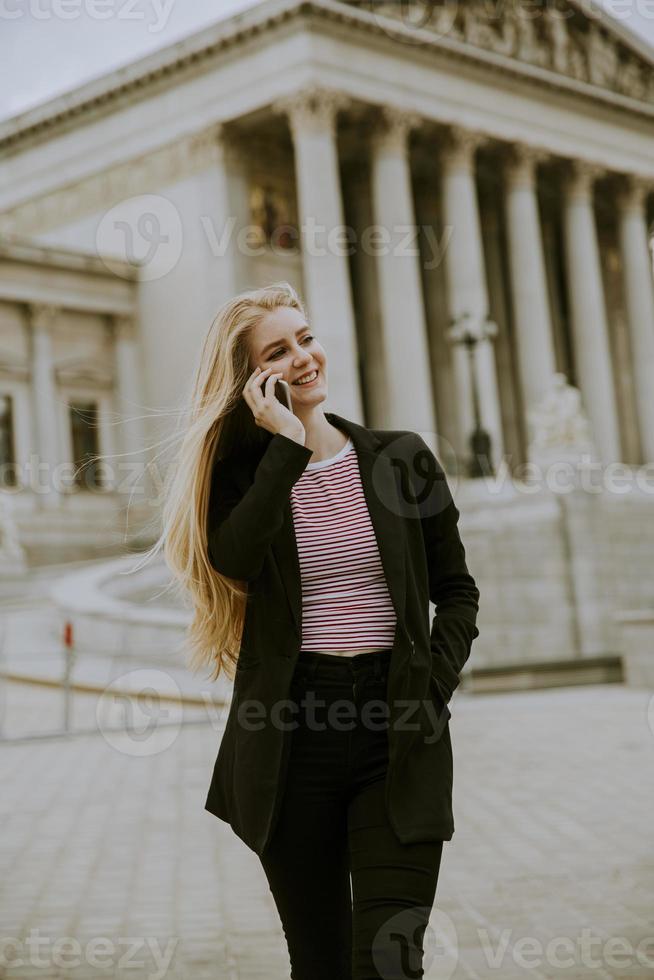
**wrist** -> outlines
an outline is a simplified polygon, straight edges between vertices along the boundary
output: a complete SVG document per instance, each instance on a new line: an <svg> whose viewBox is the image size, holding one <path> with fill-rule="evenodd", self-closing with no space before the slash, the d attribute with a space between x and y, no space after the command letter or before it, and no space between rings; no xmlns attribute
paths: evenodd
<svg viewBox="0 0 654 980"><path fill-rule="evenodd" d="M306 438L306 433L303 428L292 427L294 428L285 428L278 431L278 434L282 435L287 438L299 443L304 446Z"/></svg>

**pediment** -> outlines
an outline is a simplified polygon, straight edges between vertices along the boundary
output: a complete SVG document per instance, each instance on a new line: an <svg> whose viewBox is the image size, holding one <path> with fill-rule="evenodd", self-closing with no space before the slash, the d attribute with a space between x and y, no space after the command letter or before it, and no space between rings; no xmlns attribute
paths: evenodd
<svg viewBox="0 0 654 980"><path fill-rule="evenodd" d="M429 31L444 39L449 39L550 71L627 97L646 102L654 101L654 50L598 7L589 6L588 0L541 0L540 6L531 0L464 0L410 0L340 0L349 6L401 21L404 27Z"/></svg>

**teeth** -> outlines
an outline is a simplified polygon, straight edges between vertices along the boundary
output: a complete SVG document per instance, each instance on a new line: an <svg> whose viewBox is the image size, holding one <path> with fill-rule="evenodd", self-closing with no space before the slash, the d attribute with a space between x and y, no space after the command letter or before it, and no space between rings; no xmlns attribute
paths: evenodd
<svg viewBox="0 0 654 980"><path fill-rule="evenodd" d="M314 370L310 375L304 376L300 379L293 383L296 385L299 385L310 382L316 378L318 372Z"/></svg>

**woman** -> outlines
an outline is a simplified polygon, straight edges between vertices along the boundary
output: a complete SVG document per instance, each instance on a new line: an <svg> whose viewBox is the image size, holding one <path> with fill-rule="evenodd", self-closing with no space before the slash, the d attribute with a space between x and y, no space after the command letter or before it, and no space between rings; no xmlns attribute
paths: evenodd
<svg viewBox="0 0 654 980"><path fill-rule="evenodd" d="M291 285L281 283L238 295L220 309L206 339L196 379L191 417L165 508L163 538L169 563L192 598L194 663L211 666L213 677L235 665L233 696L205 807L225 821L260 858L285 932L294 980L340 980L423 976L423 939L435 895L443 842L452 837L452 756L447 707L475 636L479 593L468 570L457 526L458 515L442 469L422 438L413 432L372 430L323 409L328 383L327 353L312 333L304 307ZM279 378L291 387L292 411L277 399L274 387ZM430 629L429 599L438 610Z"/></svg>

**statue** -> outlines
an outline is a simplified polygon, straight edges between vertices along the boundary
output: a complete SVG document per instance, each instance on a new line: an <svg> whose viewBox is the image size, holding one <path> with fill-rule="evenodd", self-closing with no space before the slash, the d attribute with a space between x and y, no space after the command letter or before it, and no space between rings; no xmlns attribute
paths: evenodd
<svg viewBox="0 0 654 980"><path fill-rule="evenodd" d="M25 554L18 537L18 530L15 520L11 514L6 494L0 491L0 576L7 577L25 570Z"/></svg>
<svg viewBox="0 0 654 980"><path fill-rule="evenodd" d="M529 447L529 458L540 461L556 461L560 460L579 461L583 453L595 460L596 450L593 442L590 424L583 411L580 391L568 383L565 374L558 372L553 375L551 387L538 406L527 414L531 429L531 441Z"/></svg>

